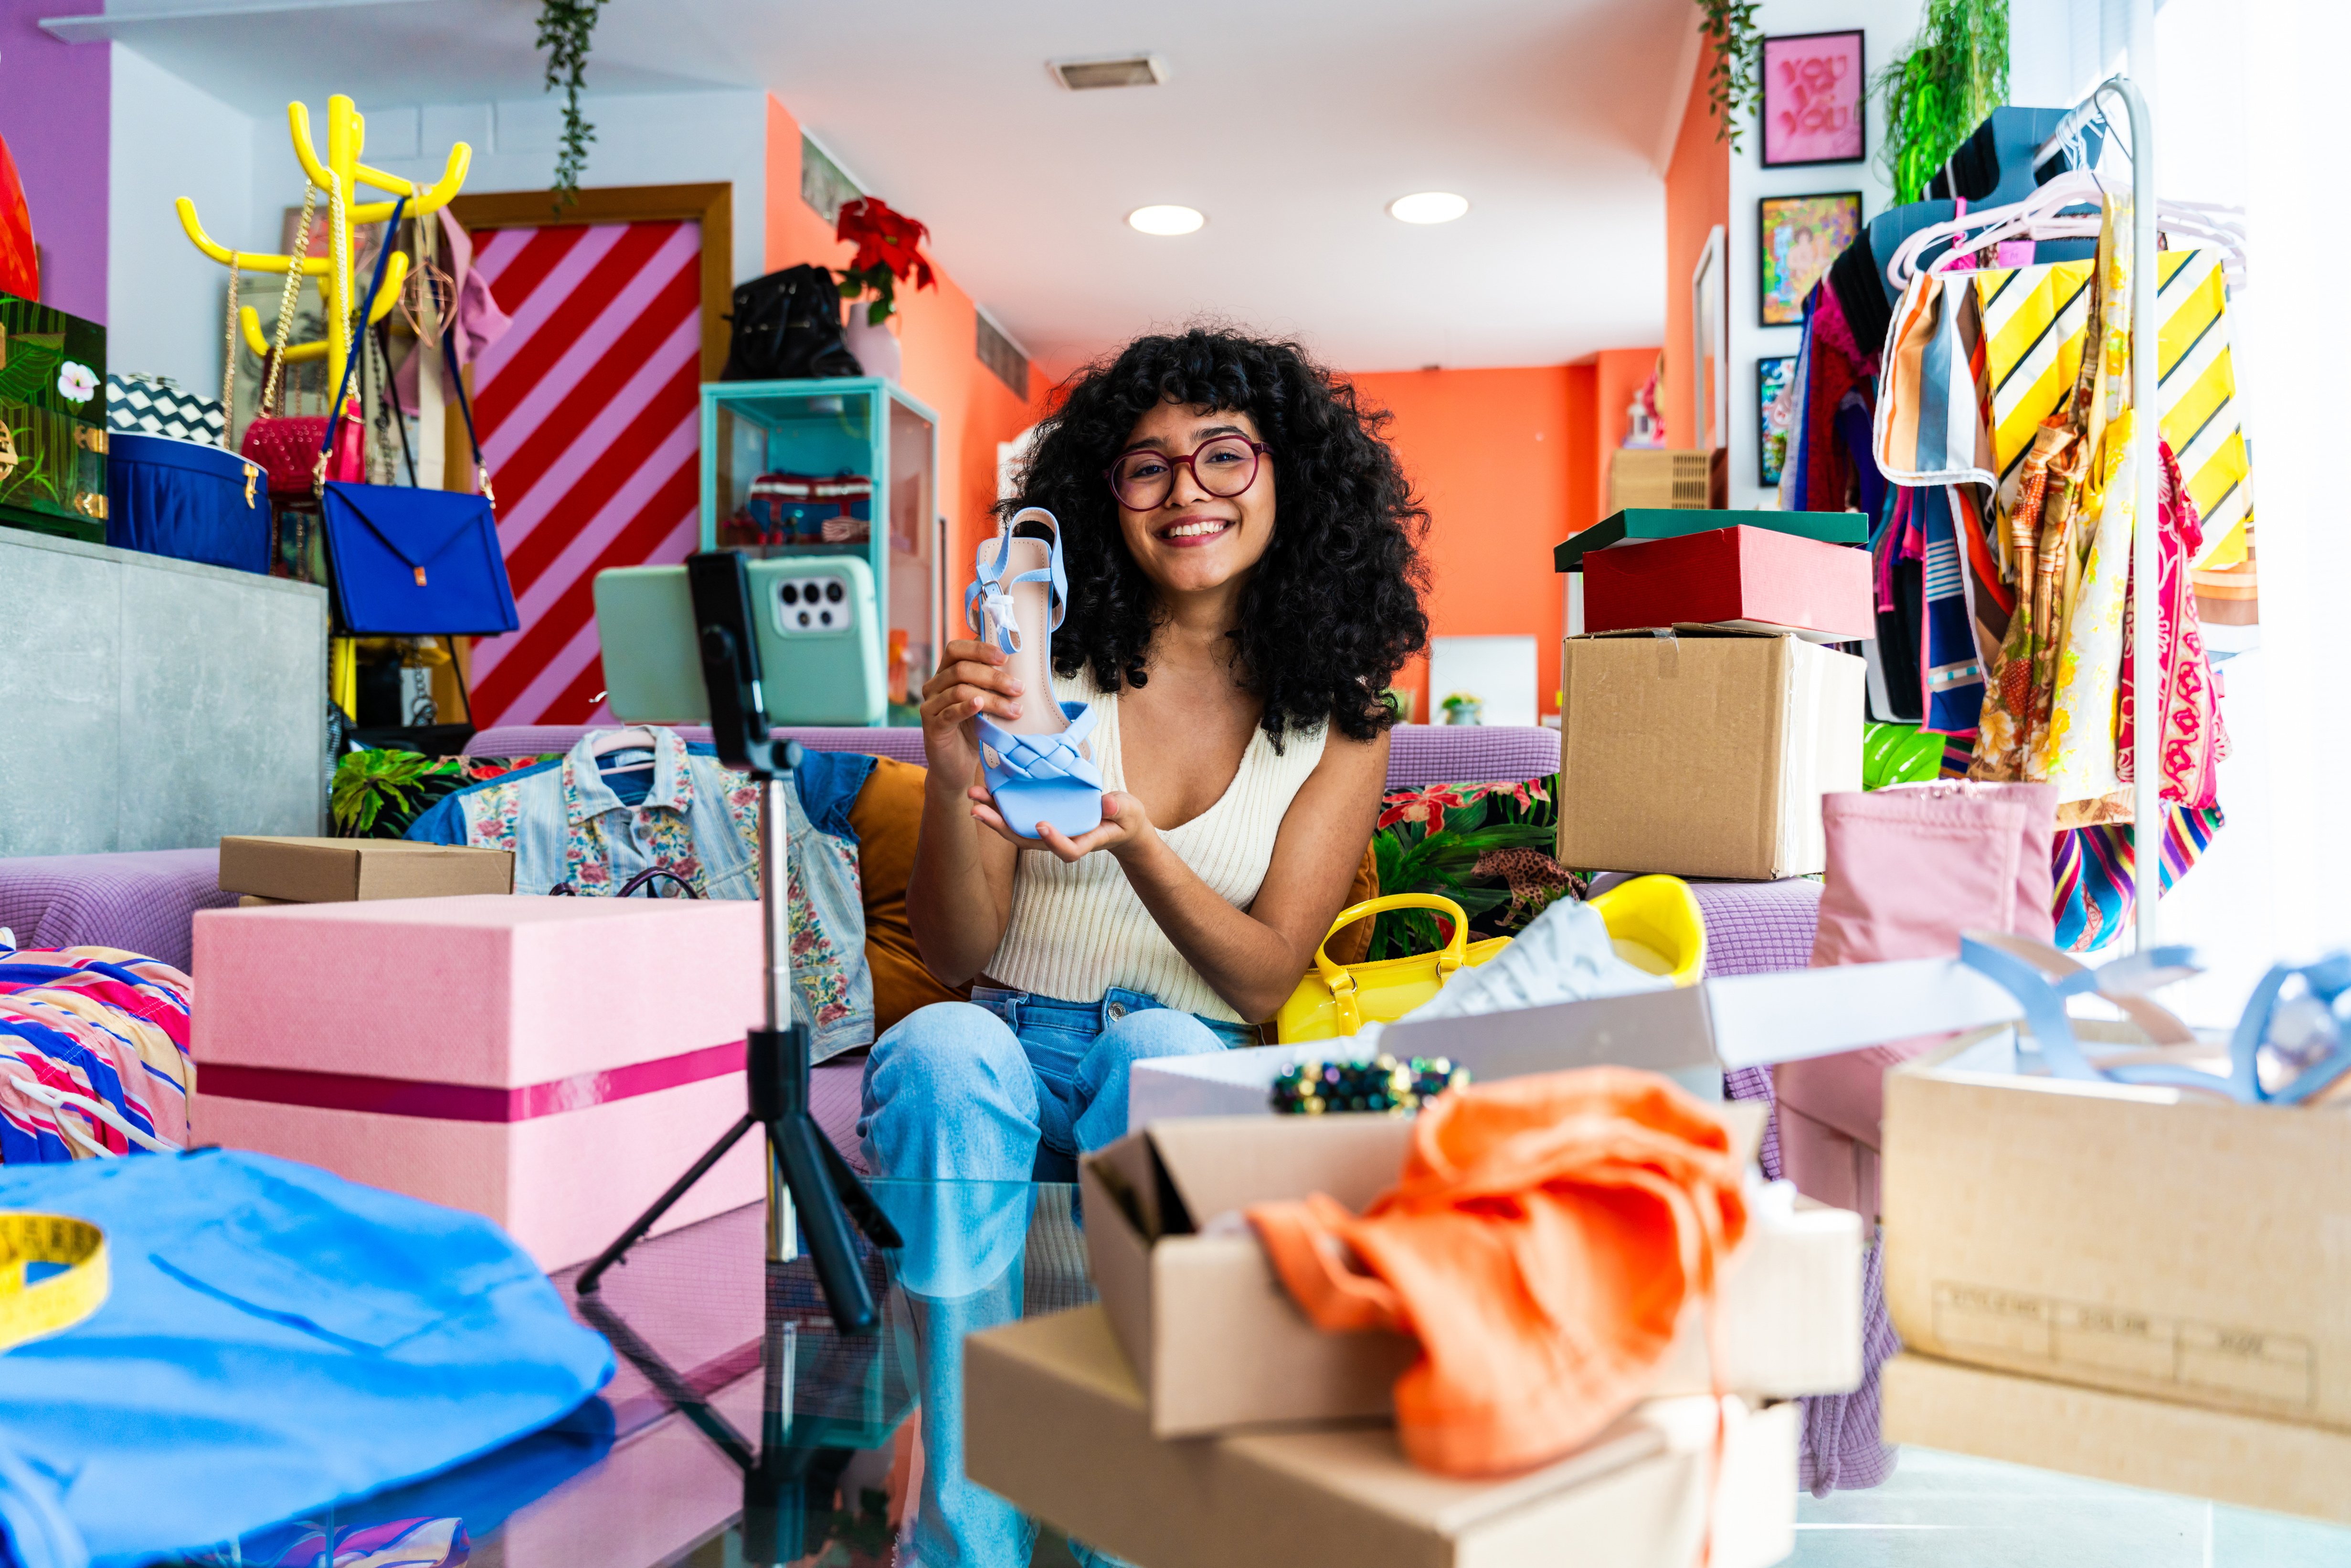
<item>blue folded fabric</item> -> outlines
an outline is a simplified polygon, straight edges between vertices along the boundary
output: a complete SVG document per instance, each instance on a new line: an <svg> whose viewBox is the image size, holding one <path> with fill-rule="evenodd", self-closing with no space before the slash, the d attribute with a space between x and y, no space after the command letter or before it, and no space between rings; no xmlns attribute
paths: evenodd
<svg viewBox="0 0 2351 1568"><path fill-rule="evenodd" d="M603 1339L575 1322L543 1272L487 1218L345 1181L318 1168L256 1154L214 1149L179 1156L149 1155L0 1169L0 1209L64 1214L94 1223L107 1235L112 1289L98 1312L67 1331L0 1354L0 1560L35 1568L127 1568L438 1472L543 1427L575 1409L608 1380L614 1363Z"/></svg>

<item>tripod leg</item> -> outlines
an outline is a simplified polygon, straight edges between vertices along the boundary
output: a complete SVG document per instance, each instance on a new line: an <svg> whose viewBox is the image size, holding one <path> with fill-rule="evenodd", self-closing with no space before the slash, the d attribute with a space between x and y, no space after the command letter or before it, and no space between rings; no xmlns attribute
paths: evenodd
<svg viewBox="0 0 2351 1568"><path fill-rule="evenodd" d="M805 1113L785 1115L768 1124L768 1135L782 1165L799 1223L836 1327L842 1333L863 1333L876 1327L878 1315L873 1298L858 1261L846 1217L818 1148L825 1140L811 1118Z"/></svg>
<svg viewBox="0 0 2351 1568"><path fill-rule="evenodd" d="M835 1145L820 1131L816 1142L833 1187L852 1218L875 1247L893 1249L903 1247L903 1239Z"/></svg>
<svg viewBox="0 0 2351 1568"><path fill-rule="evenodd" d="M658 1219L722 1157L743 1134L758 1124L757 1119L747 1113L734 1124L675 1183L616 1240L594 1260L580 1277L575 1288L578 1294L588 1295L597 1291L601 1274L649 1231Z"/></svg>

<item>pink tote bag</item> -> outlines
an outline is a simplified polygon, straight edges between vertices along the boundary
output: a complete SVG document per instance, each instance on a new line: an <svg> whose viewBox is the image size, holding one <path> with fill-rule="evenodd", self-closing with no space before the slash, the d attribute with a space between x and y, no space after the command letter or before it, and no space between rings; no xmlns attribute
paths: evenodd
<svg viewBox="0 0 2351 1568"><path fill-rule="evenodd" d="M2052 852L2057 789L2052 785L1945 780L1824 795L1825 876L1812 966L1956 956L1962 931L1994 931L2047 943L2053 937ZM1889 1068L1921 1053L1942 1037L1931 1036L1780 1066L1773 1071L1784 1171L1806 1197L1876 1217L1884 1074Z"/></svg>

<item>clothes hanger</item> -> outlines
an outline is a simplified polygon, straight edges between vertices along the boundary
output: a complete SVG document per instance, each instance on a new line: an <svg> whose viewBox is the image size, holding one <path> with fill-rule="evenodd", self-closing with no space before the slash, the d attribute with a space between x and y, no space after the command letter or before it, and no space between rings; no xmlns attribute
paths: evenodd
<svg viewBox="0 0 2351 1568"><path fill-rule="evenodd" d="M657 751L658 743L652 731L645 727L630 727L601 736L591 747L590 756L599 759L599 771L606 774L651 768L654 765L652 758L618 767L606 768L601 759L624 750Z"/></svg>
<svg viewBox="0 0 2351 1568"><path fill-rule="evenodd" d="M2059 218L2063 207L2101 201L2103 193L2094 174L2087 171L2068 171L2036 189L2032 194L2017 203L1982 209L1925 227L1907 236L1886 264L1886 276L1896 290L1904 288L1919 269L1917 258L1928 246L1948 240L1962 254L2030 230L2034 237L2077 237L2086 222L2091 235L2097 234L2096 218ZM1962 235L1976 236L1960 245Z"/></svg>

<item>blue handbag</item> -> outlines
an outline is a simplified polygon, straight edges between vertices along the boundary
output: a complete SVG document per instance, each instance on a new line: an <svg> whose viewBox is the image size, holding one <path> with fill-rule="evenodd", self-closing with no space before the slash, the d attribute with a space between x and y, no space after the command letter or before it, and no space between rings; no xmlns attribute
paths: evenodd
<svg viewBox="0 0 2351 1568"><path fill-rule="evenodd" d="M334 608L340 632L355 635L492 635L517 631L519 622L497 535L491 495L462 376L457 374L449 333L442 340L473 449L482 494L324 481L325 464L343 414L356 353L347 364L319 457L318 480ZM392 247L388 236L365 299L371 301L381 289ZM396 234L404 198L397 204L386 235Z"/></svg>

